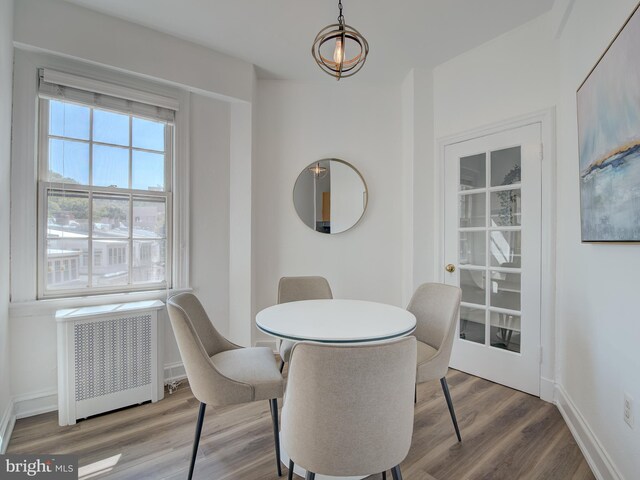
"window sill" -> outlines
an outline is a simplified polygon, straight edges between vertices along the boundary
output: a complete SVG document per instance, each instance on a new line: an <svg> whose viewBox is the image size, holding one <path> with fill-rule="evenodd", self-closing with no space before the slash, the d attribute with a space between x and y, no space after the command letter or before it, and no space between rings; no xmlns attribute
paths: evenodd
<svg viewBox="0 0 640 480"><path fill-rule="evenodd" d="M167 297L177 293L193 291L190 287L181 289L141 291L111 294L82 296L50 299L45 299L10 303L9 310L9 318L30 317L54 315L58 309L76 308L106 304L121 303L151 300L166 300Z"/></svg>

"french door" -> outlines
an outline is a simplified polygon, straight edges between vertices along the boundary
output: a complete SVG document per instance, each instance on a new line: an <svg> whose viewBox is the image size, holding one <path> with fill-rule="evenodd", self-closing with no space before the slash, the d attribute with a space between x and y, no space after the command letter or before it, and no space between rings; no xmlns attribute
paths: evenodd
<svg viewBox="0 0 640 480"><path fill-rule="evenodd" d="M519 127L445 146L444 151L444 282L462 288L462 304L451 361L451 367L539 396L540 390L541 205L541 123Z"/></svg>

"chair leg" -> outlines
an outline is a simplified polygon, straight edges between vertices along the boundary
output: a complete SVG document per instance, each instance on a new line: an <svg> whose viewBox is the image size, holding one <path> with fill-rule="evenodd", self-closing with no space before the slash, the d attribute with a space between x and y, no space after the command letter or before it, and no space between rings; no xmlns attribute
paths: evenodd
<svg viewBox="0 0 640 480"><path fill-rule="evenodd" d="M456 417L448 386L446 379L446 377L442 377L440 380L443 391L451 417L454 427L458 441L461 442L461 437Z"/></svg>
<svg viewBox="0 0 640 480"><path fill-rule="evenodd" d="M392 473L393 480L402 480L402 476L401 472L400 465L396 465L398 466L393 467L391 471Z"/></svg>
<svg viewBox="0 0 640 480"><path fill-rule="evenodd" d="M386 471L382 472L382 480L387 480L387 478Z"/></svg>
<svg viewBox="0 0 640 480"><path fill-rule="evenodd" d="M315 473L308 471L307 471L306 475L305 480L315 480Z"/></svg>
<svg viewBox="0 0 640 480"><path fill-rule="evenodd" d="M293 480L293 476L294 464L293 460L290 459L289 463L288 474L288 480Z"/></svg>
<svg viewBox="0 0 640 480"><path fill-rule="evenodd" d="M281 360L280 367L279 366L280 372L281 373L282 373L284 368L285 364L284 360Z"/></svg>
<svg viewBox="0 0 640 480"><path fill-rule="evenodd" d="M280 456L280 445L279 434L278 417L278 413L277 398L269 400L273 424L275 447L276 456L277 472L278 476L282 476Z"/></svg>
<svg viewBox="0 0 640 480"><path fill-rule="evenodd" d="M196 428L194 441L191 461L188 476L188 480L192 479L195 464L203 423L205 412L206 404L202 402L200 404L197 423Z"/></svg>
<svg viewBox="0 0 640 480"><path fill-rule="evenodd" d="M414 404L417 404L417 384L415 385L414 396Z"/></svg>

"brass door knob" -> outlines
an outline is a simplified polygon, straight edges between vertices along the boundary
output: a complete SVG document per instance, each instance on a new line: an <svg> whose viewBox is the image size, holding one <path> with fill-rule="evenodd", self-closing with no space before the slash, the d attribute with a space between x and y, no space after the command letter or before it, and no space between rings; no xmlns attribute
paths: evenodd
<svg viewBox="0 0 640 480"><path fill-rule="evenodd" d="M448 273L452 273L455 272L456 268L453 264L450 264L446 265L445 269Z"/></svg>

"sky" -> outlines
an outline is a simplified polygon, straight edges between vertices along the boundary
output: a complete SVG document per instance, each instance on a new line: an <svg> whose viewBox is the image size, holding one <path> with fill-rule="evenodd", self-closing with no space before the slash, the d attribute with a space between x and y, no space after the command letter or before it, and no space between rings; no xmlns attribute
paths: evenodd
<svg viewBox="0 0 640 480"><path fill-rule="evenodd" d="M136 117L132 117L130 133L129 116L94 108L93 121L93 141L108 144L89 144L90 136L90 107L52 100L50 104L49 131L49 147L49 170L84 185L107 186L115 186L119 188L129 188L129 152L131 151L132 188L143 190L164 188L164 166L165 124ZM92 178L89 178L90 147L93 159Z"/></svg>

